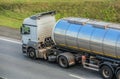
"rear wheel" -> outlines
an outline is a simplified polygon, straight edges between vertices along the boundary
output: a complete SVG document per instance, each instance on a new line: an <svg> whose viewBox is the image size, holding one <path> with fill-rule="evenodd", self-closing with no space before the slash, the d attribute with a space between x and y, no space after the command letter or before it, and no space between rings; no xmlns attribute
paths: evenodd
<svg viewBox="0 0 120 79"><path fill-rule="evenodd" d="M58 62L60 66L64 68L68 68L69 66L69 64L67 58L65 56L61 56L58 58Z"/></svg>
<svg viewBox="0 0 120 79"><path fill-rule="evenodd" d="M101 67L100 72L103 78L106 79L112 79L113 75L113 74L112 70L109 66L105 65Z"/></svg>
<svg viewBox="0 0 120 79"><path fill-rule="evenodd" d="M120 79L120 70L118 70L116 76L117 79Z"/></svg>
<svg viewBox="0 0 120 79"><path fill-rule="evenodd" d="M33 48L29 48L28 51L28 56L33 59L37 58L36 57L35 49Z"/></svg>

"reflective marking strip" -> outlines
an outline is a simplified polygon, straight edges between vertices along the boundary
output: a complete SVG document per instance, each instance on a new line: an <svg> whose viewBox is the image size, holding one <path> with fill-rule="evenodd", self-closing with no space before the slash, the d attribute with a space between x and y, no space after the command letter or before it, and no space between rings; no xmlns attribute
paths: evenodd
<svg viewBox="0 0 120 79"><path fill-rule="evenodd" d="M69 76L79 79L85 79L85 78L78 76L77 75L69 74Z"/></svg>
<svg viewBox="0 0 120 79"><path fill-rule="evenodd" d="M106 54L104 55L112 57L117 58L117 57L111 54Z"/></svg>
<svg viewBox="0 0 120 79"><path fill-rule="evenodd" d="M64 44L58 44L61 46L67 46Z"/></svg>
<svg viewBox="0 0 120 79"><path fill-rule="evenodd" d="M77 47L73 46L67 46L74 49L79 49Z"/></svg>
<svg viewBox="0 0 120 79"><path fill-rule="evenodd" d="M115 58L117 58L117 57L111 54L105 54L101 52L93 51L92 51L88 49L82 48L78 48L74 46L68 46L67 47L80 50L85 51L91 53L93 53L101 55L107 56ZM59 44L62 46L67 46L65 44ZM119 59L120 57L120 56L118 57Z"/></svg>
<svg viewBox="0 0 120 79"><path fill-rule="evenodd" d="M19 44L23 44L18 40L14 39L5 37L0 37L0 40L6 41Z"/></svg>
<svg viewBox="0 0 120 79"><path fill-rule="evenodd" d="M92 51L92 52L103 55L103 53L102 52Z"/></svg>
<svg viewBox="0 0 120 79"><path fill-rule="evenodd" d="M78 48L81 50L91 52L90 50L83 48Z"/></svg>

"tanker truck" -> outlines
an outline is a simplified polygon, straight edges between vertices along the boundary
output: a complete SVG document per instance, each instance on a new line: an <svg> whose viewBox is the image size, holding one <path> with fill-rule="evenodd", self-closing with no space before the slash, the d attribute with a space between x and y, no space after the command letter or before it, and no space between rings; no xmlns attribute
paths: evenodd
<svg viewBox="0 0 120 79"><path fill-rule="evenodd" d="M24 20L22 25L21 27L22 47L23 54L33 59L37 58L46 60L46 61L58 63L60 67L67 68L76 64L78 64L82 65L82 67L100 72L101 76L105 79L111 79L115 76L115 79L120 79L120 24L113 23L96 20L95 20L84 18L69 17L60 19L56 23L55 18L55 11L51 11L49 12L45 12L34 15L29 17Z"/></svg>

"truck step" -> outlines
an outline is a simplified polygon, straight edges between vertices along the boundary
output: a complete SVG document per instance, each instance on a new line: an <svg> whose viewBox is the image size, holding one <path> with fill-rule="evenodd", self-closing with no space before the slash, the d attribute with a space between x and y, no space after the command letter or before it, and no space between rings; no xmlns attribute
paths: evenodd
<svg viewBox="0 0 120 79"><path fill-rule="evenodd" d="M92 64L88 63L83 63L83 67L89 69L97 71L99 71L99 66L97 65Z"/></svg>

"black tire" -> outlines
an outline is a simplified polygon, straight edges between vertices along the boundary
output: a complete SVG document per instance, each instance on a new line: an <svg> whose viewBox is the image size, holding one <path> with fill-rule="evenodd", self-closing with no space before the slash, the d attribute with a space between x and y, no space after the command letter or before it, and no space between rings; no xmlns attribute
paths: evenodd
<svg viewBox="0 0 120 79"><path fill-rule="evenodd" d="M120 79L120 70L118 70L116 74L116 78L119 79Z"/></svg>
<svg viewBox="0 0 120 79"><path fill-rule="evenodd" d="M28 51L28 56L32 59L36 59L36 53L34 48L29 48Z"/></svg>
<svg viewBox="0 0 120 79"><path fill-rule="evenodd" d="M60 66L60 67L64 68L68 68L69 66L69 64L67 58L65 56L61 56L58 58L58 62Z"/></svg>
<svg viewBox="0 0 120 79"><path fill-rule="evenodd" d="M112 79L113 77L113 71L112 70L109 66L105 65L101 67L100 72L103 78L106 79Z"/></svg>

